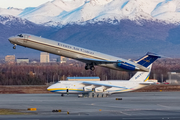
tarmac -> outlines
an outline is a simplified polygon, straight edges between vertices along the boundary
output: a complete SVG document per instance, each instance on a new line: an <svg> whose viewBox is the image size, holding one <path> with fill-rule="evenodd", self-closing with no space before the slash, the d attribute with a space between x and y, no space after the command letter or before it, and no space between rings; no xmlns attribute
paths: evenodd
<svg viewBox="0 0 180 120"><path fill-rule="evenodd" d="M180 120L180 92L131 92L129 93L116 94L105 98L79 98L75 95L66 95L62 98L60 94L0 94L0 108L13 109L20 109L24 112L35 113L32 115L0 115L0 119L7 120L57 120L61 119L76 120L119 120L160 120ZM27 111L27 108L37 108L37 111ZM61 110L61 112L52 112L52 110ZM116 98L122 98L122 100L116 100ZM66 113L69 112L69 114Z"/></svg>

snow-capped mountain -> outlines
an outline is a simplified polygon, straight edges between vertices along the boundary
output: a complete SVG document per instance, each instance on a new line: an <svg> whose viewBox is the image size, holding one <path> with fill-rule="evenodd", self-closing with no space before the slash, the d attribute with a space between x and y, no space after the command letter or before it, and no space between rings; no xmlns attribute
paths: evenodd
<svg viewBox="0 0 180 120"><path fill-rule="evenodd" d="M6 9L4 8L0 8L0 15L9 15L18 16L22 11L23 13L23 9L19 9L11 7L10 7Z"/></svg>
<svg viewBox="0 0 180 120"><path fill-rule="evenodd" d="M10 15L0 15L0 23L4 25L15 25L17 23L25 25L27 22L31 22L29 21L28 20L17 17Z"/></svg>
<svg viewBox="0 0 180 120"><path fill-rule="evenodd" d="M5 10L5 9L1 10L0 8L0 15L5 14L13 15L16 16L27 19L35 23L40 24L52 25L56 26L56 25L60 24L64 25L68 23L80 23L88 21L88 22L93 21L110 21L117 20L119 21L123 19L129 19L134 21L138 21L142 19L150 20L153 21L157 20L164 21L167 23L174 23L179 24L180 22L180 0L54 0L43 4L37 7L31 8L27 8L22 11L22 10L9 9Z"/></svg>
<svg viewBox="0 0 180 120"><path fill-rule="evenodd" d="M58 20L55 20L59 15L65 11L71 11L78 8L79 7L84 4L84 1L82 0L67 1L59 0L53 0L55 1L45 3L45 4L39 6L39 7L31 9L25 9L22 13L18 15L19 17L28 19L29 20L38 24L42 24L50 21L57 22L62 22Z"/></svg>

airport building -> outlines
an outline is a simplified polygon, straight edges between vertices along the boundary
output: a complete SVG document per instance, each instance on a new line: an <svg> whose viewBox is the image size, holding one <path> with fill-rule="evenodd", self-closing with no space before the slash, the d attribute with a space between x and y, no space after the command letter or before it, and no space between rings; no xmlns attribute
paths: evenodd
<svg viewBox="0 0 180 120"><path fill-rule="evenodd" d="M40 63L49 63L50 61L49 57L49 53L43 52L41 52L40 57Z"/></svg>
<svg viewBox="0 0 180 120"><path fill-rule="evenodd" d="M149 79L148 82L151 82L158 83L158 80L156 79Z"/></svg>
<svg viewBox="0 0 180 120"><path fill-rule="evenodd" d="M31 61L31 63L32 63L34 64L39 62L35 61Z"/></svg>
<svg viewBox="0 0 180 120"><path fill-rule="evenodd" d="M62 56L61 55L58 59L57 57L57 62L62 63L66 63L67 60L68 59Z"/></svg>
<svg viewBox="0 0 180 120"><path fill-rule="evenodd" d="M174 72L169 72L168 75L168 80L165 81L169 83L172 84L180 84L180 73Z"/></svg>
<svg viewBox="0 0 180 120"><path fill-rule="evenodd" d="M61 59L60 63L66 63L67 58L66 58L62 56L61 55Z"/></svg>
<svg viewBox="0 0 180 120"><path fill-rule="evenodd" d="M56 60L57 63L60 63L61 59L61 57L58 57Z"/></svg>
<svg viewBox="0 0 180 120"><path fill-rule="evenodd" d="M27 58L17 58L16 61L18 63L29 63L29 59Z"/></svg>
<svg viewBox="0 0 180 120"><path fill-rule="evenodd" d="M100 81L100 78L98 77L67 77L67 81Z"/></svg>
<svg viewBox="0 0 180 120"><path fill-rule="evenodd" d="M8 63L14 63L15 61L15 55L8 55L6 56L5 57L5 62Z"/></svg>

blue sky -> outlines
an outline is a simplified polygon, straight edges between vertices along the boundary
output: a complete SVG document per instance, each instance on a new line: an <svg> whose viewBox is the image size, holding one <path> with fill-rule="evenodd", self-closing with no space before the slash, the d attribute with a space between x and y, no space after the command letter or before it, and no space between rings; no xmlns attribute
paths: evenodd
<svg viewBox="0 0 180 120"><path fill-rule="evenodd" d="M7 7L21 8L23 9L27 7L36 7L42 4L47 2L48 1L53 1L51 0L0 0L0 8L9 8Z"/></svg>

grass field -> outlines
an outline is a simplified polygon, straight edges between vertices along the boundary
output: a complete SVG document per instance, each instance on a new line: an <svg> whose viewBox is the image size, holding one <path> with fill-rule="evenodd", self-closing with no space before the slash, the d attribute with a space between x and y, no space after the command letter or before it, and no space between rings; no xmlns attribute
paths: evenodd
<svg viewBox="0 0 180 120"><path fill-rule="evenodd" d="M18 110L14 109L0 109L0 115L29 115L34 114L36 113L27 112L24 110L20 110L16 109Z"/></svg>

